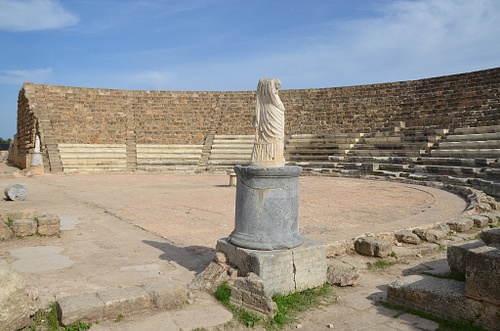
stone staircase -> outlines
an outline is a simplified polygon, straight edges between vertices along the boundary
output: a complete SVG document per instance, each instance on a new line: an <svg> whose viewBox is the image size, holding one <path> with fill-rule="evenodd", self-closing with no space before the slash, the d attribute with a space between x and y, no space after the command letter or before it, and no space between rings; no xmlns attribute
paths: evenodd
<svg viewBox="0 0 500 331"><path fill-rule="evenodd" d="M430 149L429 154L419 159L414 166L414 174L410 178L422 180L429 180L461 185L467 185L475 188L480 189L493 196L500 197L500 125L496 126L475 127L467 128L458 128L446 136Z"/></svg>
<svg viewBox="0 0 500 331"><path fill-rule="evenodd" d="M175 171L189 171L194 172L197 168L202 155L203 145L183 145L179 144L173 145L162 145L136 144L137 158L137 169L147 171L162 171L166 170Z"/></svg>
<svg viewBox="0 0 500 331"><path fill-rule="evenodd" d="M392 304L422 311L453 321L463 321L488 330L500 330L500 229L495 229L483 231L480 236L481 240L459 245L448 246L447 255L448 268L443 268L424 274L407 276L389 285L387 292L387 301ZM457 278L465 279L463 282Z"/></svg>
<svg viewBox="0 0 500 331"><path fill-rule="evenodd" d="M59 154L62 168L64 172L84 172L107 171L123 171L127 170L126 148L126 144L58 144L57 147Z"/></svg>
<svg viewBox="0 0 500 331"><path fill-rule="evenodd" d="M207 170L216 172L231 169L236 165L248 164L252 153L254 141L254 135L215 135L213 140L211 149L207 164Z"/></svg>
<svg viewBox="0 0 500 331"><path fill-rule="evenodd" d="M430 148L446 134L447 130L437 129L406 129L404 122L397 122L396 125L388 128L381 128L380 131L365 133L348 149L332 153L328 158L331 164L330 168L332 172L336 172L345 175L357 176L371 174L384 176L407 177L413 172L413 164L421 157L427 153Z"/></svg>
<svg viewBox="0 0 500 331"><path fill-rule="evenodd" d="M329 172L334 171L336 164L332 163L329 159L331 155L345 155L351 150L363 135L363 133L339 133L337 134L293 134L289 136L285 143L285 159L288 165L295 165L302 166L304 172Z"/></svg>

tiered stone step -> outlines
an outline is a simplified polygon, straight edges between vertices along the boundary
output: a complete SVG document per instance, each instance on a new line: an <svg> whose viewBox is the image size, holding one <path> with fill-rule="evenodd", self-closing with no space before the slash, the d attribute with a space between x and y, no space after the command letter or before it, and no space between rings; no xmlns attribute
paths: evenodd
<svg viewBox="0 0 500 331"><path fill-rule="evenodd" d="M344 155L355 146L364 133L339 133L337 134L294 134L287 138L285 149L285 158L288 164L302 166L304 172L329 172L336 171L336 164L331 162L328 158L332 155Z"/></svg>
<svg viewBox="0 0 500 331"><path fill-rule="evenodd" d="M416 177L447 182L467 183L467 179L480 179L481 186L488 185L488 182L494 183L499 180L499 174L498 167L500 156L500 126L488 126L486 127L462 128L456 129L443 140L439 141L435 148L431 149L428 155L420 159L419 164L414 167Z"/></svg>
<svg viewBox="0 0 500 331"><path fill-rule="evenodd" d="M84 172L107 171L123 171L127 169L126 154L126 144L58 144L57 147L58 148L62 167L64 172Z"/></svg>
<svg viewBox="0 0 500 331"><path fill-rule="evenodd" d="M196 170L202 153L203 145L168 145L136 144L137 160L137 170L154 171L192 171Z"/></svg>
<svg viewBox="0 0 500 331"><path fill-rule="evenodd" d="M213 140L211 152L208 159L208 164L207 168L212 171L223 171L228 169L232 169L235 165L248 164L252 153L255 136L253 135L215 135Z"/></svg>
<svg viewBox="0 0 500 331"><path fill-rule="evenodd" d="M369 133L365 134L349 152L344 156L334 155L330 156L329 161L337 163L337 168L341 168L340 173L353 175L370 174L385 176L395 176L408 177L413 171L413 164L429 150L447 131L442 129L424 129L420 130L412 129L406 129L402 125L391 130Z"/></svg>

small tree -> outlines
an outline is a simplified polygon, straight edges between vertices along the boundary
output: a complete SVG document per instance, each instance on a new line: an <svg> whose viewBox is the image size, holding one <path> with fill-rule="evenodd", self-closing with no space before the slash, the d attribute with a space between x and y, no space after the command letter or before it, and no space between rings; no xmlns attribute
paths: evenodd
<svg viewBox="0 0 500 331"><path fill-rule="evenodd" d="M10 138L9 138L6 140L0 137L0 144L11 144L9 143L13 140Z"/></svg>

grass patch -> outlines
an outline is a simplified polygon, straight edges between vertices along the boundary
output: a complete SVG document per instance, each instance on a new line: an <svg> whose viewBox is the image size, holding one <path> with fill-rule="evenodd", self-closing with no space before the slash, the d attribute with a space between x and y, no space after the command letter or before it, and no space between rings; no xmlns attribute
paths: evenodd
<svg viewBox="0 0 500 331"><path fill-rule="evenodd" d="M214 293L214 297L233 313L236 320L247 327L254 327L261 324L268 330L273 330L277 328L281 328L295 321L298 314L314 307L329 303L336 302L337 298L330 285L325 284L321 287L287 295L278 295L272 298L277 305L277 310L272 318L266 318L230 303L230 298L231 290L226 281L218 287Z"/></svg>
<svg viewBox="0 0 500 331"><path fill-rule="evenodd" d="M266 328L271 329L276 326L281 328L295 321L298 314L312 308L319 306L322 299L333 294L331 286L327 284L320 287L286 295L280 295L273 297L273 301L275 301L278 308L273 318L266 323ZM336 297L334 299L336 302Z"/></svg>
<svg viewBox="0 0 500 331"><path fill-rule="evenodd" d="M14 223L14 220L10 217L8 217L7 221L5 223L9 228L13 228L12 227Z"/></svg>
<svg viewBox="0 0 500 331"><path fill-rule="evenodd" d="M368 264L368 269L371 270L380 270L378 271L384 270L396 264L398 262L396 261L389 261L382 258L374 262Z"/></svg>
<svg viewBox="0 0 500 331"><path fill-rule="evenodd" d="M435 322L439 324L439 328L435 331L449 331L453 330L460 331L486 331L486 329L479 327L474 326L466 322L462 321L452 321L433 315L433 314L414 309L388 303L386 302L382 303L382 305L387 308L399 311L403 313L407 313L421 317Z"/></svg>
<svg viewBox="0 0 500 331"><path fill-rule="evenodd" d="M92 324L80 321L72 325L65 327L60 326L58 312L58 308L56 303L52 303L47 309L43 310L39 310L31 319L30 325L23 331L84 331L89 330Z"/></svg>

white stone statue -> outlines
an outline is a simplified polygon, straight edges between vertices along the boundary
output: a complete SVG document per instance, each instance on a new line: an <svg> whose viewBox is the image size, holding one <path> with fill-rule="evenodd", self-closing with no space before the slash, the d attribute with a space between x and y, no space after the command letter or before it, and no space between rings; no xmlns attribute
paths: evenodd
<svg viewBox="0 0 500 331"><path fill-rule="evenodd" d="M269 79L260 79L257 87L255 115L253 119L253 126L255 129L255 140L250 162L250 166L263 167L283 167L285 163L283 154L284 150L284 115L285 109L278 94L278 90L282 84L278 78L271 78Z"/></svg>
<svg viewBox="0 0 500 331"><path fill-rule="evenodd" d="M36 135L35 138L35 142L34 151L35 153L39 153L41 152L40 139L38 135Z"/></svg>

